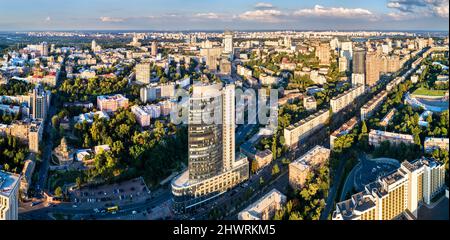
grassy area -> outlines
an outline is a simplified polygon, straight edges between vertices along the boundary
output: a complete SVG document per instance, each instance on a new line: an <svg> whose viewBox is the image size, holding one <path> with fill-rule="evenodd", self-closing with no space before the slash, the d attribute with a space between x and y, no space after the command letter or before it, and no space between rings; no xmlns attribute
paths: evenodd
<svg viewBox="0 0 450 240"><path fill-rule="evenodd" d="M424 88L420 88L413 92L413 95L418 95L435 96L444 96L447 90L432 90Z"/></svg>

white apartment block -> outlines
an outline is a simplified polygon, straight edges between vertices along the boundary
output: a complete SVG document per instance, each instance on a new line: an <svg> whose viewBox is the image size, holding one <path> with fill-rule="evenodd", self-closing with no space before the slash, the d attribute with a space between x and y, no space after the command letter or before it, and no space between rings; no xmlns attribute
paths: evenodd
<svg viewBox="0 0 450 240"><path fill-rule="evenodd" d="M328 109L323 109L296 123L291 125L284 129L285 145L289 147L296 147L299 141L304 139L309 136L317 130L323 127L327 122L329 118L330 114Z"/></svg>
<svg viewBox="0 0 450 240"><path fill-rule="evenodd" d="M410 144L414 144L414 139L412 135L396 133L377 130L372 129L369 133L369 144L376 147L380 146L381 143L385 141L389 141L392 145L397 145L401 143L403 143L407 145Z"/></svg>
<svg viewBox="0 0 450 240"><path fill-rule="evenodd" d="M387 93L386 91L382 91L374 97L367 103L361 108L361 120L363 121L370 117L381 105L387 97Z"/></svg>
<svg viewBox="0 0 450 240"><path fill-rule="evenodd" d="M332 98L330 101L331 108L333 112L333 113L337 113L348 106L355 101L358 97L364 93L364 85L358 85Z"/></svg>
<svg viewBox="0 0 450 240"><path fill-rule="evenodd" d="M20 176L11 173L5 172L0 170L0 220L18 220L18 204Z"/></svg>

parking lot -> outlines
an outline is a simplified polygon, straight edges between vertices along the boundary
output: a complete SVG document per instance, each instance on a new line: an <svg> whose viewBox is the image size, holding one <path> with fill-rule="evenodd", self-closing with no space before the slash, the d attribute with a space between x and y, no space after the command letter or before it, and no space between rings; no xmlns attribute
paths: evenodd
<svg viewBox="0 0 450 240"><path fill-rule="evenodd" d="M93 208L97 207L100 208L123 205L145 201L151 198L151 195L149 190L142 178L138 178L127 181L113 184L94 187L87 187L75 190L69 194L74 207L85 208Z"/></svg>

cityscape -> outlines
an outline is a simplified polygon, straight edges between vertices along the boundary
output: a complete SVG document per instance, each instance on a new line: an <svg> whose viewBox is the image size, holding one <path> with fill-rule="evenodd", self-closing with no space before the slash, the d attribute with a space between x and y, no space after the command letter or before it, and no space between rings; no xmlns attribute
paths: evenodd
<svg viewBox="0 0 450 240"><path fill-rule="evenodd" d="M111 6L100 6L99 1L79 1L78 5L48 1L35 8L11 1L0 1L0 20L0 220L324 220L449 220L449 69L448 0L388 0L375 3L351 1L252 1L201 1L195 3L130 0L129 7L125 1L111 0ZM183 10L172 10L169 5L186 4ZM19 10L3 11L21 6L24 20L18 18ZM144 16L149 4L154 9Z"/></svg>

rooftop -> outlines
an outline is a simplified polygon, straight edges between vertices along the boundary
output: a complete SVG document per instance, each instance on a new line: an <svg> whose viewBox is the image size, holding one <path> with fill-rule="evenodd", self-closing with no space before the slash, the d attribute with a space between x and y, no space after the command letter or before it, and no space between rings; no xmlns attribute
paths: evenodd
<svg viewBox="0 0 450 240"><path fill-rule="evenodd" d="M8 197L12 194L14 189L17 185L20 179L20 176L12 173L7 172L0 170L0 195L3 196Z"/></svg>

